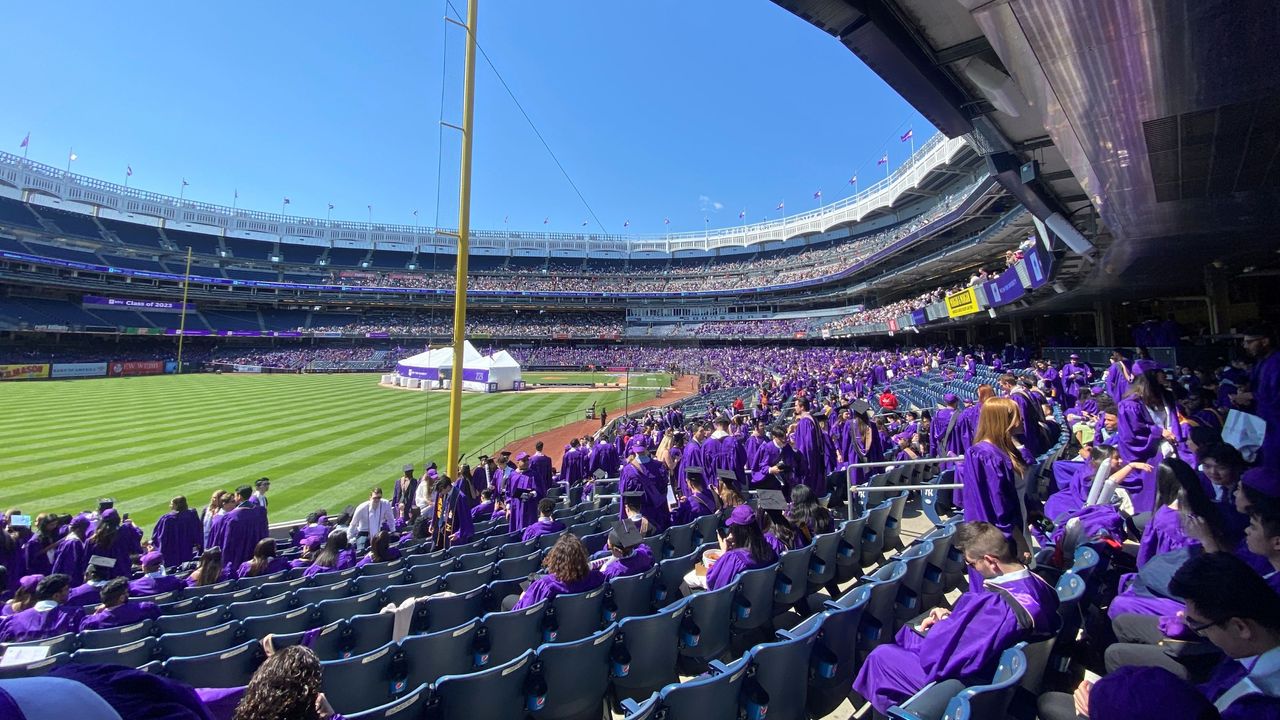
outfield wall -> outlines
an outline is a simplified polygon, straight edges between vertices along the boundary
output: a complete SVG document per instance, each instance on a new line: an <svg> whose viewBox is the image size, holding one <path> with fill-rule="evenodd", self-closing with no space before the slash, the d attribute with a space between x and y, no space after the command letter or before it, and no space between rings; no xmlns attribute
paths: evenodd
<svg viewBox="0 0 1280 720"><path fill-rule="evenodd" d="M110 377L120 377L171 374L176 372L177 365L175 361L110 361L90 363L51 363L0 364L0 381Z"/></svg>

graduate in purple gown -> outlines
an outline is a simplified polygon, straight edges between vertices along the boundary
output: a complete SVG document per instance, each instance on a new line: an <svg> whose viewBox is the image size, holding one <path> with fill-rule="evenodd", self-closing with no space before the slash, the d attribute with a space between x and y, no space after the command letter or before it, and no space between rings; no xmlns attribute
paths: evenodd
<svg viewBox="0 0 1280 720"><path fill-rule="evenodd" d="M718 482L713 473L709 475L705 472L704 451L703 445L708 437L709 431L705 425L699 424L694 430L692 435L684 445L676 478L676 486L679 491L687 496L689 492L686 481L687 472L691 468L698 468L703 470L703 477L708 487L714 489Z"/></svg>
<svg viewBox="0 0 1280 720"><path fill-rule="evenodd" d="M1137 566L1141 568L1153 557L1200 543L1183 530L1182 507L1207 506L1208 500L1198 477L1192 468L1180 460L1171 460L1163 462L1156 471L1157 485L1156 510L1143 529L1137 556Z"/></svg>
<svg viewBox="0 0 1280 720"><path fill-rule="evenodd" d="M471 497L469 485L463 478L451 482L447 476L442 476L437 485L437 496L443 500L433 514L433 535L437 532L448 533L448 546L469 542L475 534L471 511Z"/></svg>
<svg viewBox="0 0 1280 720"><path fill-rule="evenodd" d="M624 498L631 497L638 498L641 512L653 532L662 532L670 525L670 512L667 498L668 490L668 480L665 466L650 455L650 449L646 440L638 438L629 443L628 450L629 459L622 467L620 473L619 491ZM620 517L625 518L626 509L625 505L620 508Z"/></svg>
<svg viewBox="0 0 1280 720"><path fill-rule="evenodd" d="M718 471L726 471L734 473L740 485L746 482L745 470L748 460L744 446L740 438L730 432L730 421L726 418L718 418L714 423L715 428L704 450L704 466L708 474L718 476Z"/></svg>
<svg viewBox="0 0 1280 720"><path fill-rule="evenodd" d="M719 509L718 497L706 487L705 481L700 472L690 473L686 476L687 485L690 492L687 496L683 495L679 496L676 508L671 511L671 526L690 523L702 516L712 514Z"/></svg>
<svg viewBox="0 0 1280 720"><path fill-rule="evenodd" d="M185 587L185 582L180 578L166 574L162 552L152 551L141 556L140 561L143 574L141 578L131 581L129 585L129 593L134 596L152 596L177 590Z"/></svg>
<svg viewBox="0 0 1280 720"><path fill-rule="evenodd" d="M356 562L355 567L364 567L370 564L391 562L400 559L402 555L400 549L391 545L397 539L393 533L384 530L377 533L370 539L368 551Z"/></svg>
<svg viewBox="0 0 1280 720"><path fill-rule="evenodd" d="M526 542L542 535L558 533L566 529L565 524L552 518L556 505L556 500L549 498L542 498L537 505L539 517L537 521L524 529L521 541Z"/></svg>
<svg viewBox="0 0 1280 720"><path fill-rule="evenodd" d="M125 578L116 578L105 585L101 590L101 606L92 614L85 617L81 624L81 631L98 630L128 625L158 618L161 613L159 607L153 602L129 601L129 584Z"/></svg>
<svg viewBox="0 0 1280 720"><path fill-rule="evenodd" d="M564 449L560 466L560 480L569 486L579 483L585 478L585 465L581 461L582 456L579 452L580 440L575 437ZM533 461L537 456L532 456L530 461L528 473L535 478L535 485L539 490L539 495L546 494L533 468ZM550 486L550 476L548 476L546 486Z"/></svg>
<svg viewBox="0 0 1280 720"><path fill-rule="evenodd" d="M1083 710L1088 720L1218 720L1221 716L1210 701L1194 686L1163 667L1122 666L1093 683L1083 682L1074 694L1059 692L1044 693L1039 700L1039 720L1077 719ZM1077 708L1077 702L1083 702L1085 706Z"/></svg>
<svg viewBox="0 0 1280 720"><path fill-rule="evenodd" d="M871 413L872 409L870 404L863 400L856 400L850 405L853 416L851 431L851 447L853 454L848 460L852 463L879 462L884 461L886 444L880 429L872 418ZM871 476L882 471L877 468L854 468L854 485L865 484Z"/></svg>
<svg viewBox="0 0 1280 720"><path fill-rule="evenodd" d="M87 545L88 531L90 524L89 517L83 513L74 517L69 525L69 530L66 535L58 545L54 553L52 572L67 574L71 579L73 587L83 582L86 568L88 563Z"/></svg>
<svg viewBox="0 0 1280 720"><path fill-rule="evenodd" d="M793 443L801 464L796 473L796 483L808 486L817 496L825 496L827 489L827 481L826 477L828 470L825 463L824 447L819 426L810 413L810 402L805 398L797 398L795 405L796 416Z"/></svg>
<svg viewBox="0 0 1280 720"><path fill-rule="evenodd" d="M471 509L471 516L473 523L486 521L492 518L495 506L494 493L492 489L487 488L480 492L480 502Z"/></svg>
<svg viewBox="0 0 1280 720"><path fill-rule="evenodd" d="M957 679L968 685L989 682L1001 653L1020 641L1049 637L1057 628L1058 597L1054 588L1032 572L1016 558L1002 531L987 523L966 523L957 530L956 542L963 550L966 563L983 577L985 592L964 592L950 611L934 608L917 628L910 625L902 626L892 643L874 648L860 669L852 687L881 713L903 702L930 682Z"/></svg>
<svg viewBox="0 0 1280 720"><path fill-rule="evenodd" d="M479 455L480 464L473 470L471 480L473 490L476 497L480 497L485 489L496 490L498 477L500 473L495 459L486 455Z"/></svg>
<svg viewBox="0 0 1280 720"><path fill-rule="evenodd" d="M1070 407L1076 405L1079 394L1079 390L1087 386L1093 375L1092 369L1086 363L1082 362L1078 354L1072 353L1068 362L1061 369L1062 386L1064 391L1063 406Z"/></svg>
<svg viewBox="0 0 1280 720"><path fill-rule="evenodd" d="M787 443L785 430L775 427L769 431L770 441L759 446L752 463L751 489L779 489L788 494L794 481L795 472L800 460L795 450Z"/></svg>
<svg viewBox="0 0 1280 720"><path fill-rule="evenodd" d="M799 486L792 490L789 506L786 511L786 519L795 532L794 544L798 547L808 545L817 535L829 532L834 528L834 520L829 510L823 506L807 487Z"/></svg>
<svg viewBox="0 0 1280 720"><path fill-rule="evenodd" d="M1243 339L1244 347L1254 361L1250 377L1250 390L1235 395L1235 402L1243 407L1248 408L1265 421L1266 427L1261 450L1261 462L1274 469L1280 469L1280 352L1276 352L1274 336L1263 327L1246 329Z"/></svg>
<svg viewBox="0 0 1280 720"><path fill-rule="evenodd" d="M354 566L356 562L355 549L350 546L346 533L339 530L331 533L322 549L317 553L312 563L303 573L303 577L313 577L320 574L345 570Z"/></svg>
<svg viewBox="0 0 1280 720"><path fill-rule="evenodd" d="M1020 425L1014 432L1023 446L1027 447L1033 456L1038 456L1045 450L1044 442L1039 425L1040 412L1038 403L1027 389L1012 375L1006 375L1001 377L999 381L1002 393L1014 402L1018 409Z"/></svg>
<svg viewBox="0 0 1280 720"><path fill-rule="evenodd" d="M18 582L13 597L5 601L0 608L0 621L10 616L34 606L36 599L36 592L39 582L46 576L38 574L22 576Z"/></svg>
<svg viewBox="0 0 1280 720"><path fill-rule="evenodd" d="M515 456L516 470L510 477L507 490L508 502L508 532L521 531L537 520L537 503L540 498L537 492L536 483L532 476L528 474L528 465L529 455L522 451Z"/></svg>
<svg viewBox="0 0 1280 720"><path fill-rule="evenodd" d="M158 519L152 531L152 544L163 554L165 567L176 567L197 557L204 549L202 523L194 510L189 509L187 498L183 496L175 496L170 503L170 510Z"/></svg>
<svg viewBox="0 0 1280 720"><path fill-rule="evenodd" d="M1022 559L1030 550L1026 535L1026 516L1022 501L1016 488L1023 471L1022 461L1013 443L1012 430L1019 426L1018 408L1009 398L992 398L983 404L974 443L968 450L957 471L958 481L962 484L965 501L964 517L967 522L982 521L996 526L1009 542L1015 557ZM971 591L979 591L985 580L971 567L969 573Z"/></svg>
<svg viewBox="0 0 1280 720"><path fill-rule="evenodd" d="M210 533L209 547L216 546L221 548L223 560L229 568L238 568L240 564L252 558L254 549L259 540L269 536L265 511L251 501L252 489L247 486L241 486L236 492L238 504L235 509L216 518Z"/></svg>
<svg viewBox="0 0 1280 720"><path fill-rule="evenodd" d="M754 510L746 504L734 508L725 521L726 535L720 538L720 547L723 553L706 572L706 590L713 591L730 584L742 572L767 566L777 561L777 554L766 540Z"/></svg>
<svg viewBox="0 0 1280 720"><path fill-rule="evenodd" d="M93 564L100 564L108 569L109 578L128 577L131 573L132 561L131 552L133 543L129 537L122 531L120 517L116 509L110 508L103 512L92 534L86 542L87 562Z"/></svg>
<svg viewBox="0 0 1280 720"><path fill-rule="evenodd" d="M543 451L544 443L538 440L535 444L535 452L529 459L528 473L534 478L536 488L540 496L545 496L551 487L554 471L552 460ZM581 460L581 455L578 451L578 442L576 438L571 444L575 454L573 478L566 478L563 463L561 469L561 478L571 485L581 481L586 474L585 464Z"/></svg>
<svg viewBox="0 0 1280 720"><path fill-rule="evenodd" d="M53 513L43 513L35 517L31 535L22 546L25 573L46 575L51 574L57 548L64 538L59 531L61 522L59 516Z"/></svg>
<svg viewBox="0 0 1280 720"><path fill-rule="evenodd" d="M196 568L187 576L185 583L187 587L202 587L215 584L228 578L232 571L224 563L221 549L215 545L206 549L197 561Z"/></svg>
<svg viewBox="0 0 1280 720"><path fill-rule="evenodd" d="M961 416L964 408L959 396L953 393L946 393L943 398L943 406L936 411L930 425L929 442L929 457L945 457L953 454L957 456L963 455L963 449L959 442L960 435L958 431ZM961 448L959 452L954 452L954 448ZM943 467L953 466L949 463Z"/></svg>
<svg viewBox="0 0 1280 720"><path fill-rule="evenodd" d="M252 559L241 563L235 571L236 579L269 575L290 568L287 559L277 557L277 548L275 540L271 538L264 538L257 543Z"/></svg>
<svg viewBox="0 0 1280 720"><path fill-rule="evenodd" d="M1153 371L1136 374L1127 396L1118 403L1118 428L1117 437L1120 456L1124 461L1144 463L1154 468L1160 464L1161 459L1174 453L1177 440L1177 425L1176 410L1166 399ZM1135 514L1154 511L1156 490L1154 474L1150 472L1134 472L1120 485L1129 493Z"/></svg>
<svg viewBox="0 0 1280 720"><path fill-rule="evenodd" d="M634 524L626 520L619 520L609 532L606 548L608 554L599 560L593 561L592 566L598 566L606 581L614 578L644 573L654 566L655 562L651 550L643 542L643 537Z"/></svg>
<svg viewBox="0 0 1280 720"><path fill-rule="evenodd" d="M49 638L68 633L78 632L85 613L83 608L65 605L71 590L70 579L64 574L54 574L42 578L36 588L35 594L36 602L34 606L6 618L0 626L0 642L22 642Z"/></svg>
<svg viewBox="0 0 1280 720"><path fill-rule="evenodd" d="M78 586L72 587L65 602L68 606L85 607L95 607L101 602L101 590L107 583L109 579L107 570L100 566L90 564L84 574L85 582Z"/></svg>
<svg viewBox="0 0 1280 720"><path fill-rule="evenodd" d="M588 591L604 585L605 578L600 571L590 566L586 549L581 540L574 535L565 533L551 549L542 563L547 574L533 581L510 609L523 609L544 600L550 600L561 594L574 594Z"/></svg>
<svg viewBox="0 0 1280 720"><path fill-rule="evenodd" d="M1128 389L1133 377L1127 356L1127 352L1117 348L1111 353L1109 366L1104 375L1103 384L1106 392L1113 400L1117 402L1128 394Z"/></svg>
<svg viewBox="0 0 1280 720"><path fill-rule="evenodd" d="M604 471L606 477L617 477L620 464L617 449L601 435L594 446L589 457L588 474L592 475L598 470Z"/></svg>

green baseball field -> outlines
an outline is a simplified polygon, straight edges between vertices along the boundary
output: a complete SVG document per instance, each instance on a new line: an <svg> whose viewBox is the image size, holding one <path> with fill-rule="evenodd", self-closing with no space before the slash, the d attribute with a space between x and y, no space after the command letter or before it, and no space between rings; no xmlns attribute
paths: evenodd
<svg viewBox="0 0 1280 720"><path fill-rule="evenodd" d="M119 508L148 530L174 495L185 495L194 509L206 506L212 491L245 485L262 476L271 478L270 513L272 521L300 518L318 508L335 509L367 498L370 487L381 484L388 497L404 463L443 462L447 430L448 395L380 387L377 375L218 375L214 374L15 383L0 386L0 508L35 514L46 511L73 513L95 507L97 497L113 497ZM471 458L523 437L579 420L593 403L615 415L625 402L623 389L464 395L461 450ZM632 403L652 397L655 392L633 386L626 394Z"/></svg>

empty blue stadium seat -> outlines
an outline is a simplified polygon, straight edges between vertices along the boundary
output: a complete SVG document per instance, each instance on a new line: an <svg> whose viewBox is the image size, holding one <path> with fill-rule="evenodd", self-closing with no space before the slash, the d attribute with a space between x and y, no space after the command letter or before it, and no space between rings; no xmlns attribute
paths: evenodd
<svg viewBox="0 0 1280 720"><path fill-rule="evenodd" d="M777 641L755 645L749 653L754 672L747 683L755 683L762 695L750 699L757 703L761 697L766 701L766 710L769 720L804 720L806 716L806 706L811 654L822 628L821 624L815 624L799 632L780 635Z"/></svg>
<svg viewBox="0 0 1280 720"><path fill-rule="evenodd" d="M552 620L549 628L550 636L546 638L549 642L570 642L584 638L598 631L602 625L604 613L604 598L607 586L602 586L582 593L566 594L558 594L552 601Z"/></svg>
<svg viewBox="0 0 1280 720"><path fill-rule="evenodd" d="M470 672L475 666L477 632L480 627L479 621L473 620L462 625L437 632L406 637L401 641L400 646L405 663L405 677L402 681L406 687L413 687L423 684L434 685L438 678L447 675L458 675Z"/></svg>
<svg viewBox="0 0 1280 720"><path fill-rule="evenodd" d="M163 663L165 674L171 678L195 687L222 688L242 687L247 684L264 657L261 647L256 641L247 641L239 645L214 652L191 656L171 657Z"/></svg>
<svg viewBox="0 0 1280 720"><path fill-rule="evenodd" d="M323 675L321 688L336 712L344 714L360 712L384 705L395 699L397 684L393 669L399 657L399 646L390 644L371 652L342 659L321 662Z"/></svg>
<svg viewBox="0 0 1280 720"><path fill-rule="evenodd" d="M675 682L680 639L680 630L688 598L651 615L625 618L618 624L623 640L623 646L630 658L629 672L622 676L615 676L612 681L614 697L619 702L626 700L638 701L648 697L670 683Z"/></svg>
<svg viewBox="0 0 1280 720"><path fill-rule="evenodd" d="M508 663L467 674L444 676L437 681L434 697L438 703L438 710L443 718L464 718L468 720L508 720L524 716L528 709L525 687L530 668L534 661L534 652L530 650Z"/></svg>
<svg viewBox="0 0 1280 720"><path fill-rule="evenodd" d="M612 664L610 658L618 626L611 625L605 629L575 641L542 645L538 650L534 672L539 672L546 685L545 699L536 717L552 720L594 720L601 717L605 695L608 690Z"/></svg>

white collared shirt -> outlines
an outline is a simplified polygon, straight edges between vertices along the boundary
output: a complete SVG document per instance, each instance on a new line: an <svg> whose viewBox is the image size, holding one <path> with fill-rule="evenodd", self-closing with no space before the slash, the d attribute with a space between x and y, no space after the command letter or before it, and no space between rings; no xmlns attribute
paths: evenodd
<svg viewBox="0 0 1280 720"><path fill-rule="evenodd" d="M368 532L371 536L384 528L388 530L394 529L393 523L394 511L390 503L384 500L378 502L377 507L373 507L372 500L366 500L357 507L353 515L350 527L350 535L356 536L363 532Z"/></svg>
<svg viewBox="0 0 1280 720"><path fill-rule="evenodd" d="M1227 689L1213 704L1221 713L1242 697L1252 694L1260 694L1274 698L1280 697L1280 645L1258 656L1238 660L1243 666L1249 668L1248 674L1234 685Z"/></svg>

